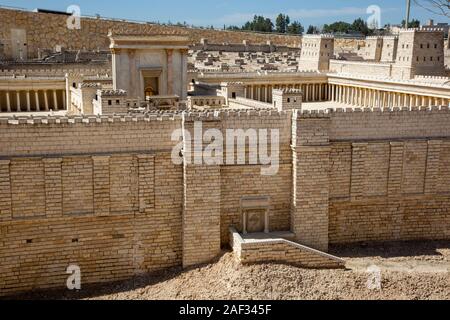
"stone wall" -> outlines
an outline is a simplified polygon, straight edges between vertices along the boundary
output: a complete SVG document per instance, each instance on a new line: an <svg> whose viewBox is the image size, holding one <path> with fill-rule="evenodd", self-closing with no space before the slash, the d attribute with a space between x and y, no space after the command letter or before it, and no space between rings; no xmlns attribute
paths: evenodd
<svg viewBox="0 0 450 320"><path fill-rule="evenodd" d="M367 109L356 111L338 109L334 111L237 111L171 115L124 116L0 119L0 259L2 266L0 277L0 295L35 289L65 286L67 267L72 264L81 266L83 284L118 280L173 266L190 266L209 261L220 253L220 247L229 243L229 226L242 231L241 200L245 195L270 197L270 231L292 231L301 245L325 251L329 244L365 241L450 239L450 169L450 111L448 107L390 110ZM172 152L176 142L171 140L172 130L193 127L197 121L202 121L204 131L215 128L225 135L227 129L275 129L279 131L279 144L269 141L268 151L279 149L279 170L273 175L263 175L261 169L265 168L261 161L251 162L248 144L245 163L205 165L188 164L185 152L183 165L172 162ZM293 259L306 259L277 242L262 251L252 251L268 259L281 250ZM228 159L224 149L223 158Z"/></svg>
<svg viewBox="0 0 450 320"><path fill-rule="evenodd" d="M67 16L54 14L38 13L5 9L0 9L0 20L2 24L0 31L0 41L4 46L4 52L7 57L13 57L12 38L11 29L25 30L28 54L28 58L37 58L39 49L50 49L60 46L67 49L77 50L82 49L90 50L109 49L109 40L107 36L109 29L116 33L143 33L147 34L176 33L188 33L192 44L199 43L203 37L214 43L241 43L245 40L254 44L265 44L269 40L275 45L299 47L301 41L300 37L296 36L230 31L220 31L205 29L196 29L145 23L134 23L125 21L90 18L81 18L81 30L68 30L67 25Z"/></svg>
<svg viewBox="0 0 450 320"><path fill-rule="evenodd" d="M279 151L279 170L272 175L263 175L261 170L268 167L261 164L258 158L255 164L251 163L248 142L244 151L246 156L245 163L240 165L236 160L234 164L226 162L227 154L225 146L223 152L224 163L219 167L220 171L217 180L220 180L220 223L216 224L220 227L220 239L222 245L227 245L229 241L229 227L233 226L242 232L242 219L240 208L242 196L267 196L271 198L270 217L270 231L285 231L290 229L291 184L289 182L292 175L292 153L290 145L291 139L291 114L287 112L267 111L253 111L221 113L218 118L201 116L188 118L186 122L192 127L191 123L197 121L203 121L203 131L213 127L221 131L225 138L227 129L240 129L246 132L250 129L258 130L266 129L268 133L268 143L267 150L269 157L272 149L271 130L278 130L279 136L279 144L275 146ZM235 155L242 150L237 148L237 140L235 140ZM197 210L199 215L203 215L202 210ZM205 197L210 191L201 193ZM209 188L214 188L214 184L210 183ZM216 203L209 199L210 204ZM215 230L214 226L211 230Z"/></svg>
<svg viewBox="0 0 450 320"><path fill-rule="evenodd" d="M81 268L82 284L105 282L129 278L138 274L180 265L182 260L182 166L173 165L170 156L172 144L169 134L182 123L172 120L131 122L131 118L110 117L97 124L97 118L92 121L69 123L51 119L41 122L36 119L27 124L21 120L0 123L1 148L0 172L0 232L1 236L0 251L1 271L0 278L0 295L51 287L64 288L67 279L66 268L73 263Z"/></svg>
<svg viewBox="0 0 450 320"><path fill-rule="evenodd" d="M449 210L450 192L450 172L447 167L450 160L450 131L447 124L450 119L448 107L441 109L437 108L412 111L364 112L339 112L331 115L330 141L331 139L330 167L329 243L347 243L363 241L381 241L431 239L448 239L450 235L450 214Z"/></svg>
<svg viewBox="0 0 450 320"><path fill-rule="evenodd" d="M392 66L390 63L376 62L356 61L334 60L330 60L330 71L332 72L349 74L364 75L377 75L375 76L390 78L392 75Z"/></svg>
<svg viewBox="0 0 450 320"><path fill-rule="evenodd" d="M68 30L66 22L68 16L42 13L38 13L0 8L0 20L2 24L0 31L0 56L10 59L13 55L11 29L21 29L26 31L26 38L28 58L37 58L39 49L53 49L57 46L74 50L87 49L85 50L109 49L108 31L112 30L116 33L147 33L151 34L166 33L188 33L192 44L198 44L203 39L208 39L209 42L219 44L225 43L232 44L242 44L245 39L248 44L266 45L269 40L272 45L296 48L301 46L302 38L298 36L247 32L186 28L145 23L136 23L123 21L91 18L82 18L81 30ZM364 45L364 40L348 39L336 39L335 43L336 49L347 50L355 50Z"/></svg>

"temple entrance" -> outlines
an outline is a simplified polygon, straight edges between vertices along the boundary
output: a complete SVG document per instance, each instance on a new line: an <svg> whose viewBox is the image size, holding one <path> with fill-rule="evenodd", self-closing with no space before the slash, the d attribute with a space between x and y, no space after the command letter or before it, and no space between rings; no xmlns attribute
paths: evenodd
<svg viewBox="0 0 450 320"><path fill-rule="evenodd" d="M144 95L146 100L149 100L150 97L159 95L159 90L158 92L159 84L159 78L157 77L144 77Z"/></svg>

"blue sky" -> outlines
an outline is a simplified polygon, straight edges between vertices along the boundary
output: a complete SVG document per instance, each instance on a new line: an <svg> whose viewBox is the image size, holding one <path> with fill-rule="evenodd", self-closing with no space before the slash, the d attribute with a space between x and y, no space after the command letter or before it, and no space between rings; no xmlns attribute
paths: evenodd
<svg viewBox="0 0 450 320"><path fill-rule="evenodd" d="M359 17L367 19L366 9L371 5L378 5L381 9L381 21L383 25L389 23L400 23L404 16L406 0L318 0L314 1L308 0L190 0L128 0L124 1L104 0L9 0L0 0L0 5L17 7L29 9L41 8L65 11L68 6L75 4L80 6L82 15L94 15L98 13L104 17L108 17L157 22L186 22L190 24L206 26L213 25L220 28L224 25L241 25L255 14L260 14L273 18L280 12L288 14L292 20L298 20L304 25L321 25L339 20L350 22ZM413 5L411 17L425 22L430 18L434 18L435 21L448 22L449 19L441 16L435 16L422 8Z"/></svg>

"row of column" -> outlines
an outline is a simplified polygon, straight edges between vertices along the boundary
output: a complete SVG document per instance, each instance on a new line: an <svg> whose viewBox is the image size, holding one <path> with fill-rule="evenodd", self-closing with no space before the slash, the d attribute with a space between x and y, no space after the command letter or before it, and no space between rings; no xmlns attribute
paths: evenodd
<svg viewBox="0 0 450 320"><path fill-rule="evenodd" d="M418 95L396 92L378 90L374 89L350 86L330 84L328 89L330 93L330 100L333 101L344 104L362 107L377 107L381 108L402 107L436 106L450 106L450 99Z"/></svg>
<svg viewBox="0 0 450 320"><path fill-rule="evenodd" d="M28 90L24 91L0 91L0 112L34 112L54 110L54 111L61 110L66 110L66 94L64 90Z"/></svg>
<svg viewBox="0 0 450 320"><path fill-rule="evenodd" d="M329 85L322 83L315 84L297 84L287 85L283 84L265 85L247 85L245 88L245 97L249 99L270 103L272 103L272 89L301 89L303 93L303 101L306 102L325 101L329 99Z"/></svg>

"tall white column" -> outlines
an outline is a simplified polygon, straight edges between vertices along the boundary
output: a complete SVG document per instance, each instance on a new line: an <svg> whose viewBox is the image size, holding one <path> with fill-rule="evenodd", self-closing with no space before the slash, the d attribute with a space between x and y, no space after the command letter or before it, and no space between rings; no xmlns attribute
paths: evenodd
<svg viewBox="0 0 450 320"><path fill-rule="evenodd" d="M36 106L36 110L39 111L40 111L40 107L39 96L38 91L35 91L35 96Z"/></svg>
<svg viewBox="0 0 450 320"><path fill-rule="evenodd" d="M64 110L67 110L68 108L67 99L67 95L65 90L62 90L63 100L63 106Z"/></svg>
<svg viewBox="0 0 450 320"><path fill-rule="evenodd" d="M26 97L27 111L30 112L31 110L30 92L30 91L27 90L26 93Z"/></svg>
<svg viewBox="0 0 450 320"><path fill-rule="evenodd" d="M48 111L49 109L48 97L48 93L47 90L44 90L44 100L45 110Z"/></svg>
<svg viewBox="0 0 450 320"><path fill-rule="evenodd" d="M58 110L58 105L57 94L56 90L53 90L53 95L54 109L55 111Z"/></svg>
<svg viewBox="0 0 450 320"><path fill-rule="evenodd" d="M17 91L16 94L17 102L16 111L19 112L21 111L20 91Z"/></svg>
<svg viewBox="0 0 450 320"><path fill-rule="evenodd" d="M11 112L11 100L9 91L6 91L6 98L7 112Z"/></svg>

